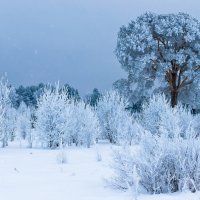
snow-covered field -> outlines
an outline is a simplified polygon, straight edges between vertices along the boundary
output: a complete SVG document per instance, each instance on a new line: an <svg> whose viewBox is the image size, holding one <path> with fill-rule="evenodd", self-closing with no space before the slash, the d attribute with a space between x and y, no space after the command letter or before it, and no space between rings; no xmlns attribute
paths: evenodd
<svg viewBox="0 0 200 200"><path fill-rule="evenodd" d="M103 143L89 149L72 147L65 150L68 160L66 164L58 164L57 159L60 150L52 150L30 149L23 147L20 148L18 144L11 144L8 148L0 149L0 200L63 200L61 199L70 200L130 200L131 198L128 192L127 193L115 190L107 187L104 179L109 177L111 173L110 167L112 148L109 144ZM200 194L180 193L181 194L157 195L142 195L138 197L138 200L200 200ZM97 148L102 157L102 161L97 161Z"/></svg>

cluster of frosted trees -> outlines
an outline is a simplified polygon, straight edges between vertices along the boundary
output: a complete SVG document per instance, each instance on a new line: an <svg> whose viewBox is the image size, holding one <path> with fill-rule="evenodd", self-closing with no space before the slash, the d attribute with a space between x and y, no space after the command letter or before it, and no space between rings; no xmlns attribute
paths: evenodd
<svg viewBox="0 0 200 200"><path fill-rule="evenodd" d="M188 190L194 192L200 189L200 142L199 133L200 129L199 122L199 115L192 115L191 112L181 105L178 105L173 109L164 95L158 95L152 97L149 101L143 105L143 111L137 116L137 120L140 127L139 149L135 146L131 147L124 146L122 150L116 151L114 154L114 162L113 167L115 175L112 177L111 182L112 186L125 190L130 189L136 192L147 192L152 194L157 193L164 193Z"/></svg>
<svg viewBox="0 0 200 200"><path fill-rule="evenodd" d="M12 92L12 88L5 79L2 79L0 83L0 101L1 99L0 106L0 141L3 147L7 146L9 141L18 140L20 143L26 141L29 147L35 145L39 145L44 148L50 148L50 149L72 145L89 147L94 144L100 139L106 139L115 144L126 144L130 145L135 143L137 137L139 132L139 126L128 111L126 111L127 101L116 92L112 91L108 92L100 98L98 106L92 107L81 100L75 100L69 97L66 88L62 88L57 84L55 87L49 86L45 88L42 95L37 99L37 107L35 108L28 107L22 102L18 109L13 108L11 101Z"/></svg>
<svg viewBox="0 0 200 200"><path fill-rule="evenodd" d="M142 112L132 115L127 110L127 101L115 91L110 91L101 96L96 107L92 107L81 100L68 99L67 90L59 87L59 85L46 87L37 102L37 108L28 108L23 102L18 109L13 108L11 103L12 89L4 78L0 80L0 141L3 147L7 146L10 141L16 140L21 142L27 141L29 148L39 144L43 148L61 148L72 145L89 147L94 144L100 139L105 139L120 147L114 154L114 161L113 165L114 175L111 179L110 183L115 187L122 189L130 189L135 192L162 193L180 191L186 189L193 191L200 190L200 138L199 140L200 127L199 123L200 115L194 115L187 109L180 104L173 109L164 95L152 96L148 101L143 104Z"/></svg>
<svg viewBox="0 0 200 200"><path fill-rule="evenodd" d="M123 145L127 144L130 145L135 144L139 135L140 131L140 127L137 123L133 118L131 114L127 111L126 110L128 103L125 98L124 98L114 91L110 91L105 94L100 100L97 105L97 109L96 110L102 130L102 136L100 136L104 139L108 139L111 143Z"/></svg>
<svg viewBox="0 0 200 200"><path fill-rule="evenodd" d="M0 140L2 143L2 147L4 147L8 145L8 140L13 140L15 128L15 122L16 118L15 114L15 110L11 105L10 94L11 96L12 89L9 85L7 80L3 78L1 78L0 83Z"/></svg>
<svg viewBox="0 0 200 200"><path fill-rule="evenodd" d="M46 88L43 94L38 101L38 107L36 111L36 132L38 133L39 139L43 146L49 148L55 148L61 146L71 145L73 142L77 145L83 145L89 147L94 144L100 133L100 126L95 112L89 105L85 105L82 101L76 101L67 98L67 91L63 89L60 89L58 85L55 89L50 89Z"/></svg>
<svg viewBox="0 0 200 200"><path fill-rule="evenodd" d="M13 94L13 89L5 78L1 78L0 83L0 140L2 147L4 147L8 146L8 142L13 140L15 139L20 141L24 139L28 141L30 148L32 145L32 140L31 136L32 132L32 122L31 109L29 108L23 103L20 106L17 111L12 105L11 98Z"/></svg>

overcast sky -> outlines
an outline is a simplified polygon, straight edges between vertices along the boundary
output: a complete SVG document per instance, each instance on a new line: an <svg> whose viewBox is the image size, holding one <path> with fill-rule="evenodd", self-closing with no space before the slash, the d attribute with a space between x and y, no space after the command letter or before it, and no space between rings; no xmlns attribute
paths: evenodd
<svg viewBox="0 0 200 200"><path fill-rule="evenodd" d="M138 16L146 11L152 11L158 13L187 12L200 20L200 1L198 0L133 0L0 0L0 75L7 72L9 81L16 86L21 84L26 85L37 84L40 82L54 82L59 80L63 83L67 83L80 90L82 94L88 93L95 87L103 90L111 88L113 82L118 79L126 76L121 68L113 52L116 45L117 33L120 27L127 24Z"/></svg>

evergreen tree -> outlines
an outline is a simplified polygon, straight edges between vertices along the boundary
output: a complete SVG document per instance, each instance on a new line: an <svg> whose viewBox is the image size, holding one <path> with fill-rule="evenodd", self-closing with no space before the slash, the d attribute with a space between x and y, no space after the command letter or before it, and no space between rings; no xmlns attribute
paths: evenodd
<svg viewBox="0 0 200 200"><path fill-rule="evenodd" d="M97 106L99 100L102 95L101 94L97 88L94 88L92 94L86 96L86 100L87 104L91 105L93 107Z"/></svg>

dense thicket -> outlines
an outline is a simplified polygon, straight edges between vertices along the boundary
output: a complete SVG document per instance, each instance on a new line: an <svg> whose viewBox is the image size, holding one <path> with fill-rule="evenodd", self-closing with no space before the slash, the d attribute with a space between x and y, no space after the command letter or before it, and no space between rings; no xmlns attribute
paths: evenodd
<svg viewBox="0 0 200 200"><path fill-rule="evenodd" d="M199 115L193 115L185 108L180 104L176 108L172 108L169 102L164 95L160 95L156 96L153 96L148 103L144 104L143 111L139 117L139 123L141 127L139 147L126 148L126 151L122 150L114 153L114 169L115 175L111 180L112 185L121 189L128 189L136 186L134 175L137 171L137 174L140 178L138 191L142 192L155 193L164 193L180 191L187 189L193 192L200 189L200 183L199 179L200 175L200 160L199 153L200 140L199 135L200 129L198 121ZM136 172L132 169L136 168Z"/></svg>

